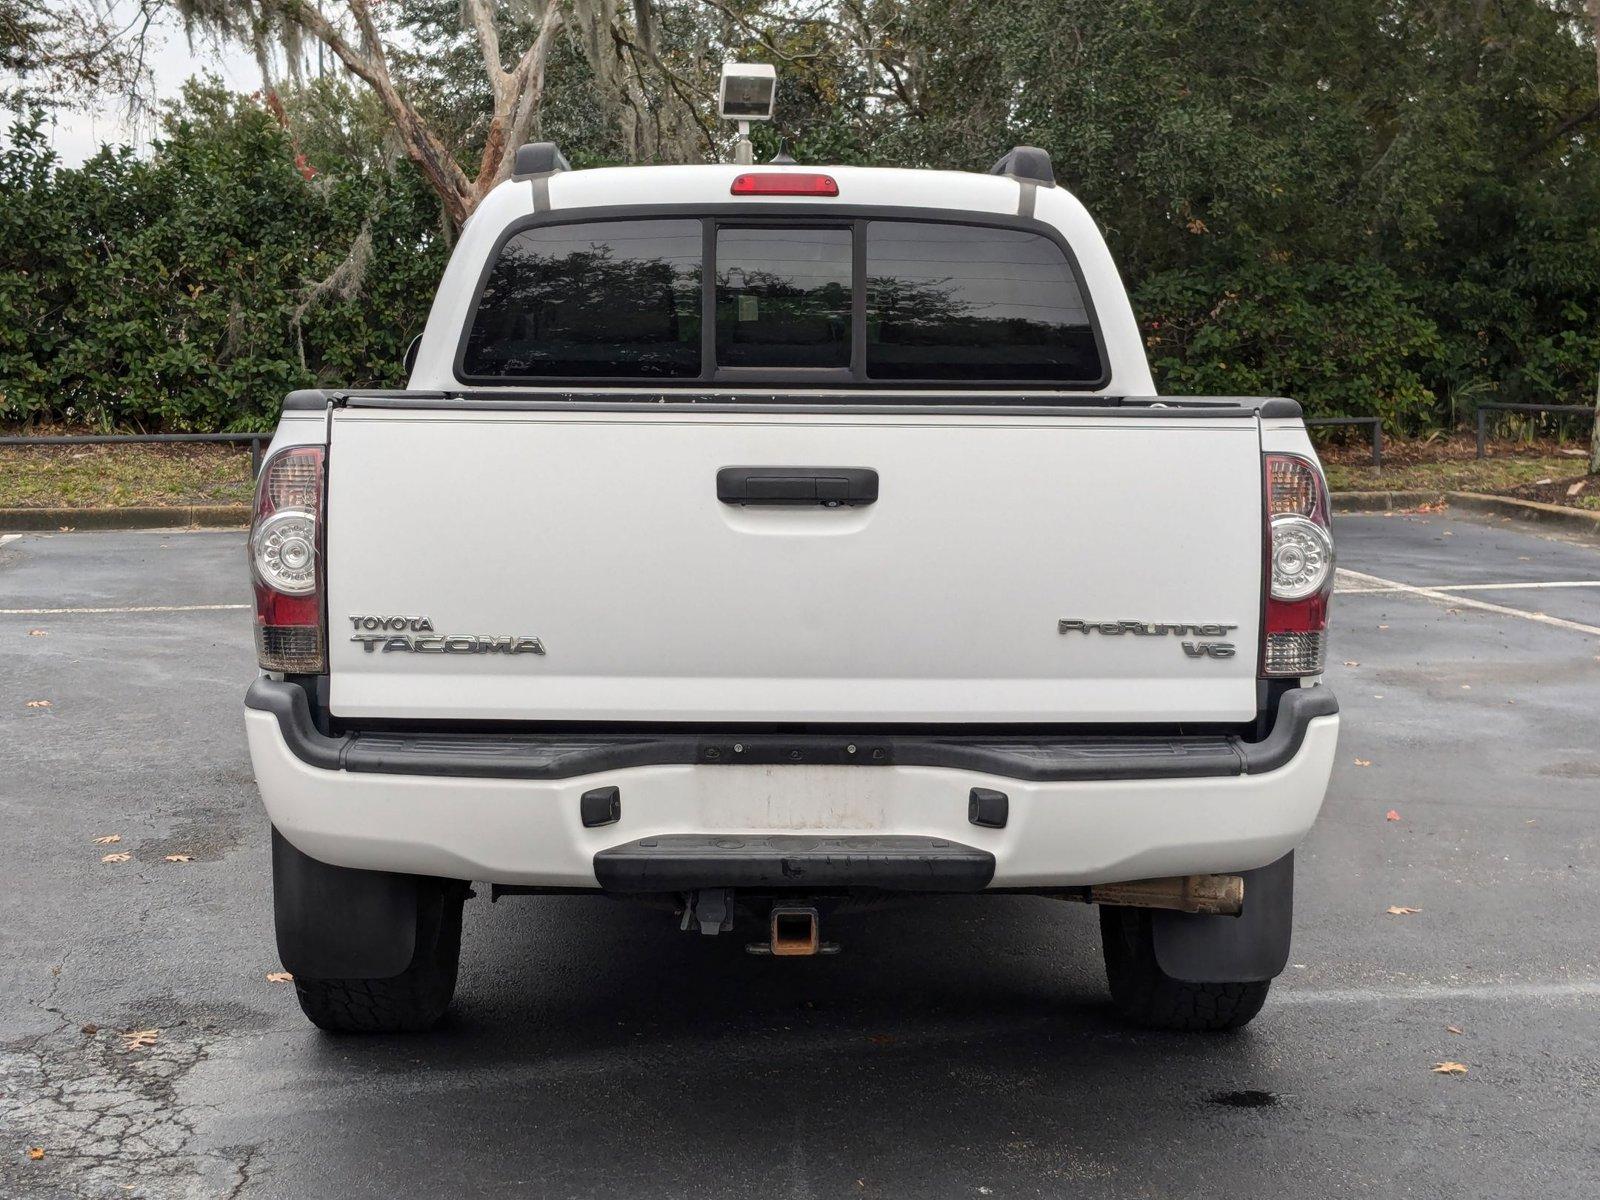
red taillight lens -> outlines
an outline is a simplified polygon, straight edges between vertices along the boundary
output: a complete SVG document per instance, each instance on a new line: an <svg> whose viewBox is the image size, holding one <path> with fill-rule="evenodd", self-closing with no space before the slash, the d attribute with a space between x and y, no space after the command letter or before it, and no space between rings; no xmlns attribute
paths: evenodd
<svg viewBox="0 0 1600 1200"><path fill-rule="evenodd" d="M1263 457L1267 516L1265 581L1266 597L1261 673L1264 677L1295 677L1320 674L1325 665L1328 609L1334 583L1334 554L1326 488L1321 475L1312 462L1296 455L1268 454Z"/></svg>
<svg viewBox="0 0 1600 1200"><path fill-rule="evenodd" d="M840 193L835 178L825 174L794 172L743 173L734 179L730 190L732 195L791 196L817 196L834 197Z"/></svg>
<svg viewBox="0 0 1600 1200"><path fill-rule="evenodd" d="M255 591L258 661L261 669L291 673L321 673L325 668L325 640L322 615L324 572L323 568L324 450L320 445L287 448L270 458L261 470L248 549Z"/></svg>

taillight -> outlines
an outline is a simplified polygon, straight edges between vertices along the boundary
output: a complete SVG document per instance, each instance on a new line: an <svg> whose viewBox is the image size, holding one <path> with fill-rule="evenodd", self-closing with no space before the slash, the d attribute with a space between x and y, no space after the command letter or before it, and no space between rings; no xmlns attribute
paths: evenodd
<svg viewBox="0 0 1600 1200"><path fill-rule="evenodd" d="M1334 548L1331 536L1328 497L1321 474L1309 460L1295 455L1271 453L1264 455L1267 532L1267 590L1261 672L1264 677L1293 677L1320 674L1325 664L1328 609L1334 583Z"/></svg>
<svg viewBox="0 0 1600 1200"><path fill-rule="evenodd" d="M258 661L262 670L311 674L323 672L325 665L325 642L322 615L324 572L322 557L325 450L318 445L287 448L270 458L261 470L249 543L249 554L255 590Z"/></svg>
<svg viewBox="0 0 1600 1200"><path fill-rule="evenodd" d="M840 192L834 178L825 174L785 171L741 174L734 179L730 191L732 195L804 196L836 197Z"/></svg>

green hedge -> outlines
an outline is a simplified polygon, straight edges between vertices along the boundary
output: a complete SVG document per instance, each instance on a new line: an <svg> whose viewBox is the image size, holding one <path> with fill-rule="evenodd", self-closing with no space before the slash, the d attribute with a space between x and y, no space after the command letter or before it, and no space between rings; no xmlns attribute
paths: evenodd
<svg viewBox="0 0 1600 1200"><path fill-rule="evenodd" d="M0 153L0 423L57 422L149 430L251 430L271 428L285 392L305 386L395 384L406 344L421 329L445 256L435 204L409 171L319 173L301 161L279 122L256 102L210 89L190 89L184 110L148 159L107 149L79 169L57 169L36 118L19 121ZM371 231L372 255L359 289L346 296L331 288L306 305L311 289L343 264L364 228Z"/></svg>
<svg viewBox="0 0 1600 1200"><path fill-rule="evenodd" d="M1243 93L1221 67L1210 78L1174 50L1162 60L1143 31L1122 50L1106 45L1099 80L1053 75L1029 57L1042 45L1032 24L1014 30L1017 56L948 64L982 93L1002 94L1007 70L1030 80L1027 106L989 116L982 142L1036 141L1051 148L1059 171L1102 222L1129 284L1159 388L1172 393L1290 394L1318 415L1379 415L1394 432L1424 431L1463 422L1482 398L1551 404L1592 400L1600 346L1600 149L1530 141L1527 125L1546 116L1474 117L1455 154L1439 154L1423 135L1383 150L1346 100L1307 88L1286 90L1288 113ZM215 84L190 86L150 156L108 149L79 169L60 169L35 118L18 121L0 149L0 425L66 423L111 429L252 430L271 427L283 394L299 386L395 385L405 345L421 328L449 248L437 203L408 165L383 152L382 116L363 111L360 91L330 85L301 97L300 144L260 99L232 95ZM982 167L992 152L963 138L964 107L873 127L847 104L816 98L801 157ZM346 273L352 248L370 238L370 262L356 280ZM1574 74L1573 47L1561 47L1560 78ZM1172 76L1140 82L1152 62ZM1030 0L1022 12L1055 12Z"/></svg>

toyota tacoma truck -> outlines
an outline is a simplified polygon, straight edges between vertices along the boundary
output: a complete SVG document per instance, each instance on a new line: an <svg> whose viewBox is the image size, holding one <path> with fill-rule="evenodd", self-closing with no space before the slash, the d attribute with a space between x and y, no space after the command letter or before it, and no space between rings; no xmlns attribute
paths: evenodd
<svg viewBox="0 0 1600 1200"><path fill-rule="evenodd" d="M1294 851L1319 813L1335 752L1339 709L1322 679L1334 565L1327 488L1295 402L1281 398L1156 396L1136 319L1100 231L1037 148L1017 147L986 173L765 164L570 170L555 146L529 144L463 228L410 361L407 389L293 392L261 470L249 544L260 673L245 697L249 751L272 830L276 941L307 1017L328 1031L401 1031L431 1027L453 999L465 898L578 891L657 902L665 929L747 938L751 952L797 958L833 952L826 922L841 905L942 895L1023 893L1096 904L1112 1002L1134 1023L1183 1030L1236 1029L1255 1016L1289 953Z"/></svg>

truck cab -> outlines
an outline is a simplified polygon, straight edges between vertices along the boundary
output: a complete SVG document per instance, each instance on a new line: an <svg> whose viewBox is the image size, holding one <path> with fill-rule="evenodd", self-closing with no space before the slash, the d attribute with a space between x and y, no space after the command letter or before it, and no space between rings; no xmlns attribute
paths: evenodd
<svg viewBox="0 0 1600 1200"><path fill-rule="evenodd" d="M467 222L443 276L404 389L292 393L261 474L250 546L261 673L245 699L251 759L271 822L278 945L308 1017L328 1030L427 1029L450 1004L469 885L500 894L582 890L663 902L681 931L745 937L754 953L828 953L827 914L842 901L1021 891L1098 904L1110 992L1131 1021L1170 1029L1235 1029L1255 1016L1288 956L1295 848L1318 814L1336 750L1338 706L1321 681L1333 568L1327 487L1293 400L1157 396L1127 294L1099 230L1038 150L1019 146L988 174L769 164L569 170L553 145L532 144Z"/></svg>

